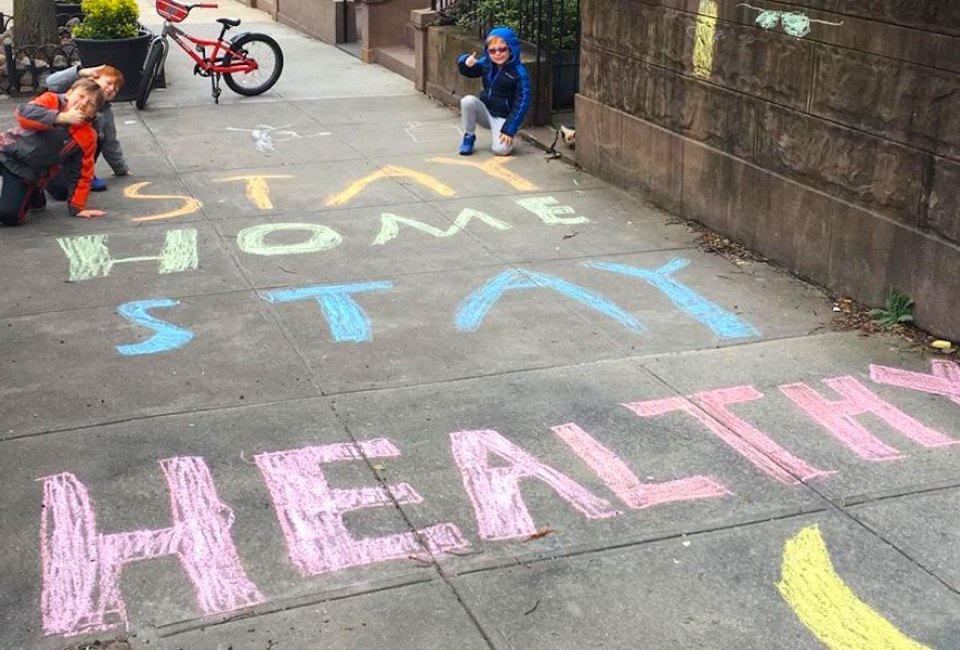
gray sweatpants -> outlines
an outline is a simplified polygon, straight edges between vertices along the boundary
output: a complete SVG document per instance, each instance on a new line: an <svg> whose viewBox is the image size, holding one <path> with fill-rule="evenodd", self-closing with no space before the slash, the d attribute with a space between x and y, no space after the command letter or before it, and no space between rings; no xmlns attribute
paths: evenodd
<svg viewBox="0 0 960 650"><path fill-rule="evenodd" d="M478 122L481 126L491 129L492 143L492 149L495 154L505 156L511 153L513 145L505 145L500 142L501 129L506 122L505 118L492 116L487 108L477 96L468 95L461 98L462 125L463 131L468 134L475 134Z"/></svg>

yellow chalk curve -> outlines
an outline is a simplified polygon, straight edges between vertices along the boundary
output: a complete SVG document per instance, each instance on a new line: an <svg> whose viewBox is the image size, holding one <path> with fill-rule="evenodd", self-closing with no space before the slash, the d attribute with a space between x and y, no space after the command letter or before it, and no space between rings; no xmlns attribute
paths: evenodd
<svg viewBox="0 0 960 650"><path fill-rule="evenodd" d="M804 625L825 645L832 650L922 650L927 648L906 636L893 625L856 596L835 572L827 549L818 527L814 525L803 529L785 544L782 562L782 575L777 587L781 595Z"/></svg>

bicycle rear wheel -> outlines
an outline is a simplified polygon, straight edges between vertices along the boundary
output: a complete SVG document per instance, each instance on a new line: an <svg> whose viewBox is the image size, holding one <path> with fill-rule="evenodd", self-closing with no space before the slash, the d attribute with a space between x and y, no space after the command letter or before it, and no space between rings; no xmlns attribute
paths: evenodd
<svg viewBox="0 0 960 650"><path fill-rule="evenodd" d="M161 38L157 38L151 45L144 67L140 85L136 99L136 107L141 110L145 108L146 104L154 86L157 77L164 60L167 46L167 42Z"/></svg>
<svg viewBox="0 0 960 650"><path fill-rule="evenodd" d="M244 61L248 60L256 62L258 68L250 72L223 74L223 81L236 93L247 96L258 95L270 89L278 80L282 72L284 61L282 50L274 39L264 34L248 33L231 42L231 50L226 53L223 60L223 65L228 66L237 61L237 57Z"/></svg>

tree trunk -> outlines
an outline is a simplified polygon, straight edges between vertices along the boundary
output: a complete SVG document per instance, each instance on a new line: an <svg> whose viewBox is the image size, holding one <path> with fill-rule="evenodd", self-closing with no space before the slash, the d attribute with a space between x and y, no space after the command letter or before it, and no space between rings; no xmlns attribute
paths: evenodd
<svg viewBox="0 0 960 650"><path fill-rule="evenodd" d="M39 45L55 43L59 43L58 29L56 15L56 5L54 0L14 0L14 42L17 47L22 47L28 45Z"/></svg>

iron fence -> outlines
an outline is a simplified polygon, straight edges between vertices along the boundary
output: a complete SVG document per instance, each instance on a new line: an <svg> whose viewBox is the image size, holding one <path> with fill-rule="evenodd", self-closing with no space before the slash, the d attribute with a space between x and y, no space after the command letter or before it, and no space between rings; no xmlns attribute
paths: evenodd
<svg viewBox="0 0 960 650"><path fill-rule="evenodd" d="M64 42L39 45L25 45L16 47L9 42L3 44L2 49L5 60L5 65L0 75L5 74L7 84L0 83L0 87L5 85L8 93L14 95L22 93L25 87L34 93L42 91L46 77L50 74L67 68L79 63L79 55L73 42L68 40ZM0 12L0 31L7 32L14 21L14 17Z"/></svg>
<svg viewBox="0 0 960 650"><path fill-rule="evenodd" d="M494 26L503 25L511 27L518 35L536 54L536 61L545 64L537 66L536 79L540 87L542 79L541 66L550 70L553 108L562 108L572 105L579 81L580 33L581 0L432 0L433 9L441 13L441 23L458 25L462 28L475 31L479 40Z"/></svg>

